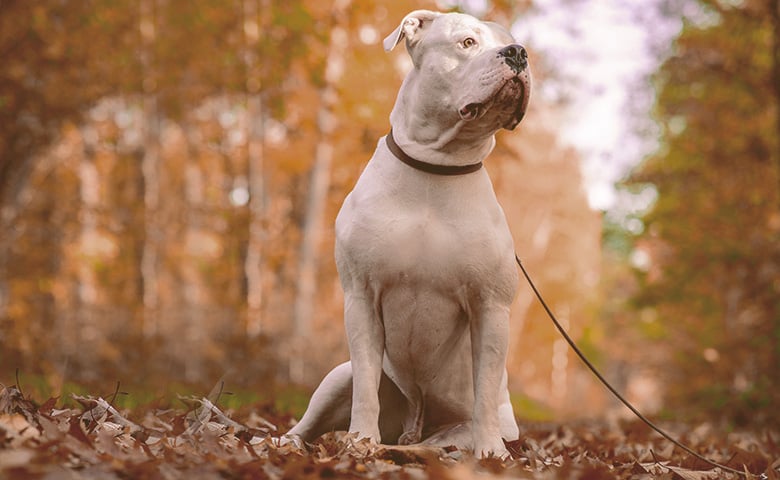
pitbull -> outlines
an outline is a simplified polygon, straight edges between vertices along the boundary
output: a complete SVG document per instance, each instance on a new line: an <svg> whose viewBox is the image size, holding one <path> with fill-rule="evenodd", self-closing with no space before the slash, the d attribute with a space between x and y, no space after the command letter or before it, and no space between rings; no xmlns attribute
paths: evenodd
<svg viewBox="0 0 780 480"><path fill-rule="evenodd" d="M526 51L501 26L462 14L419 10L409 13L383 43L388 52L404 39L414 65L402 84L390 116L391 132L378 142L377 149L337 215L335 257L345 297L344 316L351 361L333 368L314 392L307 411L288 436L309 441L326 432L345 429L371 441L392 444L427 444L473 450L477 456L508 456L503 439L516 440L519 434L507 388L506 360L508 340L509 309L518 283L513 243L507 223L482 162L495 146L494 133L503 128L513 130L523 118L529 101L530 77Z"/></svg>

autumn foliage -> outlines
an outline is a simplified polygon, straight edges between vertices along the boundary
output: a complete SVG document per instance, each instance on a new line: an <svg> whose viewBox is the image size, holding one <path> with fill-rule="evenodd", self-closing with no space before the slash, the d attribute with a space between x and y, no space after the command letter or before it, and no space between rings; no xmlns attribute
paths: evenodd
<svg viewBox="0 0 780 480"><path fill-rule="evenodd" d="M633 308L644 318L643 325L663 358L663 376L671 385L670 396L687 416L701 417L702 412L727 417L741 424L778 422L780 359L780 111L778 92L780 85L780 23L777 2L748 1L732 7L716 1L702 1L703 8L712 23L686 25L675 44L675 50L655 77L660 89L655 112L662 128L662 146L630 177L632 188L656 188L658 199L653 209L643 218L647 228L636 239L636 246L653 260L649 267L638 271L639 289L632 298Z"/></svg>
<svg viewBox="0 0 780 480"><path fill-rule="evenodd" d="M618 407L579 365L524 285L513 305L508 371L513 402L520 417L556 423L523 423L521 441L509 445L513 459L477 461L462 452L389 448L371 451L342 432L307 446L278 445L268 438L289 429L292 409L268 406L282 386L297 385L304 399L324 373L347 357L342 321L342 297L333 260L333 218L380 138L389 129L388 116L409 61L402 48L386 55L380 42L412 8L438 8L434 2L359 0L119 0L113 1L7 0L0 2L0 378L0 478L78 474L98 477L206 473L231 477L471 478L473 474L527 478L727 478L671 447L637 423L612 420ZM680 20L681 30L652 81L658 92L652 117L658 127L658 147L621 186L629 192L658 198L646 211L631 213L634 230L587 206L577 152L560 141L565 107L543 93L561 58L544 57L528 45L536 85L527 118L515 132L502 133L486 165L511 228L518 253L553 309L584 350L617 386L664 418L682 420L673 431L702 454L733 467L777 479L780 366L780 9L777 0L660 0L652 7ZM201 389L222 377L257 396L232 413L216 397L188 396L179 401L174 393ZM534 8L534 1L490 1L484 17L509 25ZM112 395L97 396L107 382L117 381L143 399L122 410ZM17 366L31 384L24 392L11 385ZM35 402L76 389L80 396ZM149 402L165 391L163 406ZM744 425L759 433L734 433Z"/></svg>
<svg viewBox="0 0 780 480"><path fill-rule="evenodd" d="M550 479L726 479L739 477L685 456L637 422L550 424L521 424L521 440L506 444L512 457L479 459L454 449L419 446L372 446L344 432L330 432L311 444L280 443L279 437L290 425L290 419L260 406L247 407L233 415L220 410L217 398L180 398L180 408L151 408L142 413L120 412L112 404L113 398L74 396L74 406L63 407L55 397L38 406L14 386L0 390L0 476L11 478L52 475L65 478L167 478L196 476L275 479L322 478L444 479L495 478ZM736 433L723 436L706 424L684 434L684 439L701 453L746 473L746 479L779 477L774 469L780 466L780 438L773 434L758 436Z"/></svg>
<svg viewBox="0 0 780 480"><path fill-rule="evenodd" d="M409 60L402 48L386 54L380 42L410 10L425 6L412 2L340 2L236 0L158 1L146 0L63 7L57 2L4 4L4 63L0 85L8 121L0 122L0 190L3 195L0 244L0 376L9 381L16 366L59 392L67 382L93 386L108 378L130 385L138 379L154 392L169 382L203 386L227 374L229 382L268 393L274 384L294 382L312 388L330 368L347 358L340 289L333 259L333 222L339 206L389 126L388 117ZM595 320L588 303L599 276L599 214L588 209L575 150L560 145L555 127L556 106L533 101L528 121L514 132L501 135L487 165L512 228L518 252L578 335ZM582 410L577 397L587 395L589 410L599 411L604 398L573 361L550 324L542 319L529 289L522 289L512 310L511 380L528 400L562 412ZM507 25L529 5L522 2L496 2L489 16ZM541 59L536 81L544 79Z"/></svg>

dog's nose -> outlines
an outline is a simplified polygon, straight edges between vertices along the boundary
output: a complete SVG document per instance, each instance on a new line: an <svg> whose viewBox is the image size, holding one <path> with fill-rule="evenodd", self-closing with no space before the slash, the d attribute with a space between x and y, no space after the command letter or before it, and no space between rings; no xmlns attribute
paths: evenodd
<svg viewBox="0 0 780 480"><path fill-rule="evenodd" d="M523 60L527 60L527 53L524 47L518 44L511 44L498 51L499 55L505 58L511 59L519 62Z"/></svg>
<svg viewBox="0 0 780 480"><path fill-rule="evenodd" d="M528 64L527 57L528 57L526 49L522 46L518 44L511 44L499 50L498 55L504 58L507 64L516 71L518 71L526 68Z"/></svg>

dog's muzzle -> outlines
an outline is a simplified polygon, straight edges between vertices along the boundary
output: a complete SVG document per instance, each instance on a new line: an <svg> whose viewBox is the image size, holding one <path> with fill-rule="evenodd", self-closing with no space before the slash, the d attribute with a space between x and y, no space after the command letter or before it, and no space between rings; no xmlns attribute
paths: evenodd
<svg viewBox="0 0 780 480"><path fill-rule="evenodd" d="M501 48L493 54L492 60L499 59L510 71L504 73L504 81L496 85L494 90L487 96L465 104L458 111L460 118L467 121L478 120L490 111L494 112L501 127L512 131L523 118L528 107L531 82L527 49L518 44L510 44Z"/></svg>
<svg viewBox="0 0 780 480"><path fill-rule="evenodd" d="M505 64L511 68L515 75L502 89L511 97L519 98L514 110L508 122L503 125L505 129L512 130L520 123L524 116L528 105L530 91L530 78L528 70L528 55L526 49L522 46L518 44L511 44L498 51L498 57L504 59Z"/></svg>

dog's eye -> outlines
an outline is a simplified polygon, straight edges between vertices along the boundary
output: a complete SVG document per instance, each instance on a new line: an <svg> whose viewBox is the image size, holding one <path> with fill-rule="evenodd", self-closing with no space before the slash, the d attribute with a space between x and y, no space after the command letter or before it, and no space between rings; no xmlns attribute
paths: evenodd
<svg viewBox="0 0 780 480"><path fill-rule="evenodd" d="M467 37L461 42L463 47L466 48L470 48L477 45L477 43L475 39L471 37Z"/></svg>

